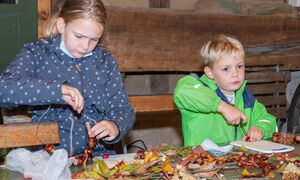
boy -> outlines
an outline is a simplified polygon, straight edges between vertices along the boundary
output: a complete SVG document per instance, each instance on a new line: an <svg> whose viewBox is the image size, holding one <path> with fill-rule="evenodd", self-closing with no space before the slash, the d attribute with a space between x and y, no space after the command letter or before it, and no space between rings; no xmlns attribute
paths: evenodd
<svg viewBox="0 0 300 180"><path fill-rule="evenodd" d="M201 55L204 62L204 74L199 78L191 76L186 76L179 80L174 92L174 101L181 113L182 117L182 123L184 142L184 146L194 146L199 145L207 138L216 143L226 143L237 140L246 140L247 136L252 141L257 141L263 139L271 138L276 129L276 121L275 117L267 113L266 108L253 97L245 88L246 83L245 79L245 64L244 59L245 55L244 50L241 44L238 40L222 35L218 35L204 45L201 50ZM242 131L245 129L247 132Z"/></svg>

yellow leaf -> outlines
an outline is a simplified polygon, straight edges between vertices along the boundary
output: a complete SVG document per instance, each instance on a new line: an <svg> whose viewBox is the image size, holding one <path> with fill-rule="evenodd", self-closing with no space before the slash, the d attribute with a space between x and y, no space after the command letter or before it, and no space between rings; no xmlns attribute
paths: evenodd
<svg viewBox="0 0 300 180"><path fill-rule="evenodd" d="M106 177L110 170L109 169L105 162L102 160L100 160L96 158L95 159L97 163L96 170L97 173L104 177Z"/></svg>
<svg viewBox="0 0 300 180"><path fill-rule="evenodd" d="M271 179L274 178L275 178L275 174L271 172L266 176Z"/></svg>
<svg viewBox="0 0 300 180"><path fill-rule="evenodd" d="M151 150L150 152L146 153L144 161L145 163L150 162L151 157L152 159L153 153Z"/></svg>
<svg viewBox="0 0 300 180"><path fill-rule="evenodd" d="M243 145L238 149L242 152L247 152L248 151L246 147Z"/></svg>
<svg viewBox="0 0 300 180"><path fill-rule="evenodd" d="M170 160L168 159L165 161L164 161L162 169L164 169L162 170L168 172L168 174L173 174L174 172L174 170L170 164Z"/></svg>
<svg viewBox="0 0 300 180"><path fill-rule="evenodd" d="M242 171L242 175L249 175L249 173L247 169L245 169Z"/></svg>

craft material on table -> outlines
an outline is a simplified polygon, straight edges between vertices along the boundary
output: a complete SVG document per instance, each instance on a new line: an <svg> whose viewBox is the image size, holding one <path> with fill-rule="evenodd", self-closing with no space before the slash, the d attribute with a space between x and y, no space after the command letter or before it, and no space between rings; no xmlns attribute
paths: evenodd
<svg viewBox="0 0 300 180"><path fill-rule="evenodd" d="M249 142L243 141L235 141L231 142L232 145L240 147L243 146L247 148L248 149L264 153L276 153L293 151L295 148L291 146L286 145L278 143L271 142L271 141L262 140L260 141Z"/></svg>
<svg viewBox="0 0 300 180"><path fill-rule="evenodd" d="M139 161L144 161L142 160L138 160L134 159L134 155L137 153L129 153L127 154L121 154L111 155L107 158L105 159L101 156L94 157L94 159L96 158L102 160L106 161L105 162L108 167L108 168L112 168L113 167L122 161L124 161L125 164L128 164Z"/></svg>

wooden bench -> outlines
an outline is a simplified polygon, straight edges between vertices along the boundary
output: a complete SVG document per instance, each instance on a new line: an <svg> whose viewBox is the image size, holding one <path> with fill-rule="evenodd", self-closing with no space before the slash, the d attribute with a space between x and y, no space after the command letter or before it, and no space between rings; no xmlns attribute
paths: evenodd
<svg viewBox="0 0 300 180"><path fill-rule="evenodd" d="M277 119L286 119L286 98L285 94L286 84L289 80L290 76L290 71L278 71L283 64L277 62L271 58L277 59L279 56L248 56L247 59L246 74L246 78L248 82L246 87L257 99L267 107L268 112L277 117ZM164 95L156 95L134 96L129 97L133 107L137 112L149 112L168 111L172 111L177 110L176 106L173 101L173 94L166 94ZM271 60L265 63L261 63L253 64L252 60L253 61L257 61L257 59L261 59L262 57Z"/></svg>
<svg viewBox="0 0 300 180"><path fill-rule="evenodd" d="M247 47L263 46L283 44L290 44L294 42L300 42L300 19L291 17L251 16L211 15L200 14L183 11L147 9L132 9L108 8L108 31L109 41L106 48L111 51L119 62L120 71L126 74L136 73L149 74L160 72L172 74L180 73L185 74L192 72L200 72L203 68L203 64L199 55L199 50L203 43L215 35L220 33L235 36ZM300 53L292 55L285 54L267 55L263 55L247 54L246 65L247 74L246 77L249 81L248 89L256 96L258 100L265 104L269 112L280 119L286 119L285 87L291 70L300 70ZM59 143L57 123L52 126L47 123L39 123L39 129L45 128L49 131L37 132L45 134L57 134L53 136L54 140L50 138L42 139L36 136L37 125L27 124L18 125L20 124L1 125L0 130L5 140L0 142L0 148L9 147L17 147L50 143ZM161 95L154 95L132 96L129 97L133 107L137 113L143 113L167 111L177 111L176 107L173 102L173 94L163 94ZM21 127L22 131L13 132L16 127ZM16 140L21 136L23 141Z"/></svg>

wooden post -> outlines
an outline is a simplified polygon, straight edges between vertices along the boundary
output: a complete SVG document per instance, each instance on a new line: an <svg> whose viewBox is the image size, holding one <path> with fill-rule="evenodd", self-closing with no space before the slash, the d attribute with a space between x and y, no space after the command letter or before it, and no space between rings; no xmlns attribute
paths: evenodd
<svg viewBox="0 0 300 180"><path fill-rule="evenodd" d="M44 31L45 33L45 28L47 24L51 17L51 0L38 0L38 38L43 37Z"/></svg>

